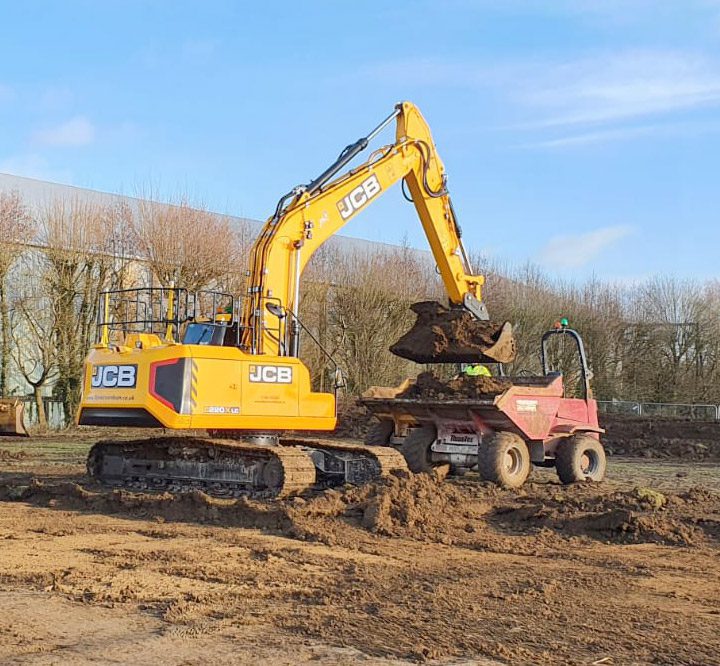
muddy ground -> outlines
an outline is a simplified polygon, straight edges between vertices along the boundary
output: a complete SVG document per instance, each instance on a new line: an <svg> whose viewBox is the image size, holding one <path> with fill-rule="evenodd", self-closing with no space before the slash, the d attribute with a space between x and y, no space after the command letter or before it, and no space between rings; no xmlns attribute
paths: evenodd
<svg viewBox="0 0 720 666"><path fill-rule="evenodd" d="M211 499L201 494L181 497L103 491L86 481L82 461L96 433L0 443L0 664L255 664L433 663L457 664L720 664L720 470L716 463L671 459L611 457L608 482L593 486L560 487L550 470L534 470L531 483L520 491L504 491L485 485L472 475L442 482L426 475L393 478L370 487L333 491L272 503Z"/></svg>

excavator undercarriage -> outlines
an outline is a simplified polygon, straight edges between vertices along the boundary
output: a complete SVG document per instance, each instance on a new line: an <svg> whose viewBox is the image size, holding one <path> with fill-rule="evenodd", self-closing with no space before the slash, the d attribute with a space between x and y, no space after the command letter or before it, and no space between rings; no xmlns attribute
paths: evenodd
<svg viewBox="0 0 720 666"><path fill-rule="evenodd" d="M159 437L139 440L99 442L92 447L87 462L88 473L94 479L104 484L139 491L165 491L177 493L199 490L213 496L224 497L280 498L349 483L358 485L408 469L403 456L394 449L345 444L329 440L264 438L266 442L259 444L229 439L186 437Z"/></svg>

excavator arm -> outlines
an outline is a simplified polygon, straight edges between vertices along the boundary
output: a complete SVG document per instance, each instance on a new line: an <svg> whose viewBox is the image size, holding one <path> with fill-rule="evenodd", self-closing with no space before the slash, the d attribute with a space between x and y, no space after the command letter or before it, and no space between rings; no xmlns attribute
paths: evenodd
<svg viewBox="0 0 720 666"><path fill-rule="evenodd" d="M252 250L248 289L243 316L243 347L256 354L296 355L297 351L297 315L300 281L303 270L315 251L357 214L366 208L396 183L404 179L424 230L451 304L469 312L478 320L489 319L480 294L485 277L474 274L462 242L461 233L446 185L445 168L437 152L428 126L417 107L407 101L397 105L393 113L368 135L345 148L336 161L317 178L306 186L297 187L280 200L274 214L266 222ZM335 177L383 129L396 119L396 141L374 152L366 162L341 176Z"/></svg>

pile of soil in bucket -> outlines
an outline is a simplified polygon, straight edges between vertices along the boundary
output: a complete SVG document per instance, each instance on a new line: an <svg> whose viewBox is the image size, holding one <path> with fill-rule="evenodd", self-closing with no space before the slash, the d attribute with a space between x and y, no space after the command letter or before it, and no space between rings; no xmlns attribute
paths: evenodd
<svg viewBox="0 0 720 666"><path fill-rule="evenodd" d="M414 326L394 344L389 348L393 354L420 363L487 362L494 360L485 357L485 351L497 343L504 325L493 322L478 320L468 311L461 308L449 309L434 301L426 301L413 304L410 309L418 315ZM514 355L514 344L506 352L510 357L506 359L497 359L504 362Z"/></svg>

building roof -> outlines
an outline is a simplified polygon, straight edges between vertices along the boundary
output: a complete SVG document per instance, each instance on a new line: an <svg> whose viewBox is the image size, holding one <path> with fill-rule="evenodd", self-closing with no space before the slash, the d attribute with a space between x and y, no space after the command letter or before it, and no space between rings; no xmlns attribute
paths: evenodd
<svg viewBox="0 0 720 666"><path fill-rule="evenodd" d="M75 199L104 206L121 203L128 205L132 211L137 211L142 199L138 197L100 191L10 174L0 173L0 192L17 191L31 210L41 209L55 200L71 200ZM336 249L344 252L360 254L389 253L397 250L397 246L390 244L338 235L329 239L326 245L331 249ZM218 214L230 221L231 225L239 229L248 229L253 233L258 233L263 222L259 220L223 214ZM419 257L430 259L430 252L422 250L411 250L412 254L417 253Z"/></svg>

